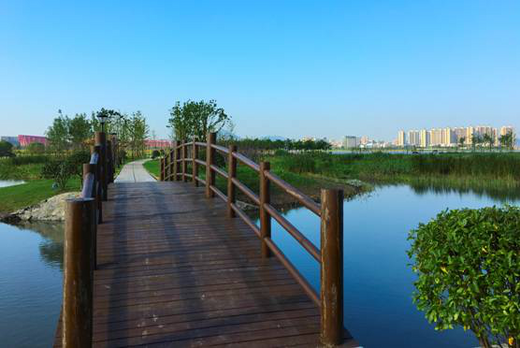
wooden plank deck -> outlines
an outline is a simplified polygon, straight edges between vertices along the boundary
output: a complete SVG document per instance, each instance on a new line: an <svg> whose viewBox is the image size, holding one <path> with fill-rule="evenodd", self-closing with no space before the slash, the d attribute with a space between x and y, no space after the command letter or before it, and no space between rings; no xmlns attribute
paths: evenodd
<svg viewBox="0 0 520 348"><path fill-rule="evenodd" d="M186 347L219 345L256 347L319 346L320 311L276 258L262 259L260 253L260 242L250 228L238 218L227 219L225 204L218 199L205 199L203 188L196 188L190 184L173 182L150 183L112 184L109 191L109 201L104 204L104 223L98 226L98 269L94 273L94 347L122 347L142 345L157 347ZM357 347L355 340L347 339L343 347ZM61 346L61 331L58 327L55 347Z"/></svg>

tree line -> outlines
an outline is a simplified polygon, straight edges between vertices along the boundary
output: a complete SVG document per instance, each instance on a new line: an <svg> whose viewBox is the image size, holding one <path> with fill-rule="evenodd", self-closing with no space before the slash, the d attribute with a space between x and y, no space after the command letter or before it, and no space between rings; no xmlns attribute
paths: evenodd
<svg viewBox="0 0 520 348"><path fill-rule="evenodd" d="M99 117L106 117L105 132L115 134L117 138L120 148L129 150L133 156L141 157L144 153L145 147L145 142L149 134L149 127L145 118L139 110L128 115L118 111L101 108L103 109L92 113L90 117L83 113L76 114L73 118L63 114L59 109L58 116L53 121L52 125L47 129L46 134L49 150L54 152L61 153L69 151L82 150L88 149L93 143L94 132L103 130Z"/></svg>

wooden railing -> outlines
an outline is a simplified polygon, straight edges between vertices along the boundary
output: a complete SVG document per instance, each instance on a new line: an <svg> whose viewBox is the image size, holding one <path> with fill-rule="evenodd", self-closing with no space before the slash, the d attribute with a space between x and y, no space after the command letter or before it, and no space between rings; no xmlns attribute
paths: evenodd
<svg viewBox="0 0 520 348"><path fill-rule="evenodd" d="M113 182L117 160L117 142L115 136L111 136L109 141L104 132L95 132L95 146L91 147L91 155L90 162L83 165L83 184L81 193L79 198L68 200L66 205L64 242L64 271L61 338L63 347L88 347L92 346L93 282L93 271L97 266L96 254L97 236L97 224L102 222L102 201L106 201L108 197L108 184Z"/></svg>
<svg viewBox="0 0 520 348"><path fill-rule="evenodd" d="M231 218L238 216L251 228L260 239L262 256L266 258L274 254L287 269L308 295L321 309L321 342L326 345L340 344L344 338L343 315L343 190L321 189L321 205L270 171L270 162L256 163L237 151L237 147L232 145L227 148L216 144L216 133L209 133L206 142L192 141L175 141L172 150L161 159L160 180L165 181L191 181L195 186L204 185L206 197L211 198L216 195L227 203L227 215ZM271 188L273 184L291 196L321 219L321 249L319 249L271 204ZM271 224L273 218L321 265L320 278L320 296L284 254L271 237ZM247 166L259 174L259 196L237 178L237 163ZM236 204L236 188L258 206L260 214L260 227L243 211ZM227 195L218 189L215 183L216 173L227 180ZM227 158L227 171L217 166L215 158L218 152ZM199 166L205 166L205 180L199 176ZM201 149L206 149L205 161L198 158ZM189 163L191 163L191 173L187 173Z"/></svg>

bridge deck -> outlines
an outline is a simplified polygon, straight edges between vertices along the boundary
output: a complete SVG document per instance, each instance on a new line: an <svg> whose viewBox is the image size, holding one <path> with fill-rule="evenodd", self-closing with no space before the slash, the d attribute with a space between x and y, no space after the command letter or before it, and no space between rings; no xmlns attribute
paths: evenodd
<svg viewBox="0 0 520 348"><path fill-rule="evenodd" d="M104 206L104 223L98 227L98 268L94 275L94 347L118 347L138 345L176 347L222 345L255 347L288 346L317 346L319 341L320 318L318 309L276 258L261 259L259 241L249 227L239 219L226 219L225 206L219 199L205 199L202 189L183 183L159 182L151 183L115 184L111 185L109 200ZM354 341L347 340L345 346L356 346ZM58 328L56 346L60 345L60 331Z"/></svg>

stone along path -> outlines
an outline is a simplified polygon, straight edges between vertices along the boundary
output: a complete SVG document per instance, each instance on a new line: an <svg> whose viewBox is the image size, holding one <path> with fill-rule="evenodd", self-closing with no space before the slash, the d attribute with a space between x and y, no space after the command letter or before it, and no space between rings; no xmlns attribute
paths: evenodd
<svg viewBox="0 0 520 348"><path fill-rule="evenodd" d="M151 176L143 166L144 161L145 162L149 160L148 159L140 160L129 163L124 166L122 170L118 176L115 180L116 183L126 183L147 182L154 182L157 180L152 176Z"/></svg>

